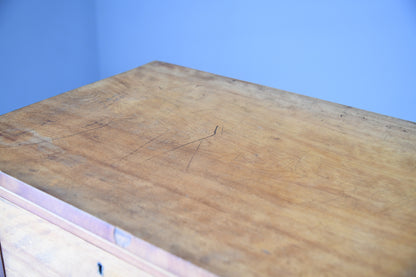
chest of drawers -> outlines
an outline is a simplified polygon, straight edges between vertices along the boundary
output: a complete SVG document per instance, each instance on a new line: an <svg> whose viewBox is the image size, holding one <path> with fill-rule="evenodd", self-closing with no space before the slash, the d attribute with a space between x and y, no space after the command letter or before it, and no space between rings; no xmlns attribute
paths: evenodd
<svg viewBox="0 0 416 277"><path fill-rule="evenodd" d="M275 89L161 62L153 62L132 70L0 116L0 239L6 276L58 276L413 276L416 272L416 124L409 122Z"/></svg>

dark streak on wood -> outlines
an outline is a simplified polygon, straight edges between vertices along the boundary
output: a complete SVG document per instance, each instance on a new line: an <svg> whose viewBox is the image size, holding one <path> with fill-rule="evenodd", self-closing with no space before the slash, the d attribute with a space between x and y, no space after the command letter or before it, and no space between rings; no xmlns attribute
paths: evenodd
<svg viewBox="0 0 416 277"><path fill-rule="evenodd" d="M122 161L133 155L139 151L141 149L147 145L151 143L163 135L164 134L161 134L149 140L145 143L141 145L137 148L120 158L114 165L117 163Z"/></svg>
<svg viewBox="0 0 416 277"><path fill-rule="evenodd" d="M187 165L186 170L187 172L192 162L194 157L198 151L202 142L203 141L200 141L195 151L194 151L192 156Z"/></svg>
<svg viewBox="0 0 416 277"><path fill-rule="evenodd" d="M92 128L85 130L80 131L67 135L58 137L50 138L50 140L47 140L39 138L37 138L41 140L40 141L28 143L19 143L15 145L11 145L5 146L0 147L0 149L2 148L6 149L7 148L13 148L17 147L26 146L37 145L43 143L48 143L51 141L55 141L63 139L68 138L79 135L81 135L88 132L106 127L112 122L109 122L105 124L101 124L100 126Z"/></svg>
<svg viewBox="0 0 416 277"><path fill-rule="evenodd" d="M196 142L199 142L209 138L215 136L218 128L219 126L217 125L213 133L214 134L208 135L208 136L197 139L194 140L180 145L175 147L160 154L157 154L147 159L146 160L146 161L150 160L159 156L167 153L172 152L179 149Z"/></svg>

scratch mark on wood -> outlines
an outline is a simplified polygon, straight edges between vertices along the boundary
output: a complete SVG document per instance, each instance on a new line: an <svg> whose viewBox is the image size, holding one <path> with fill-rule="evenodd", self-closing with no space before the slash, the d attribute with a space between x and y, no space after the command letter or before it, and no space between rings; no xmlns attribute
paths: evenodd
<svg viewBox="0 0 416 277"><path fill-rule="evenodd" d="M196 149L193 153L193 154L188 163L186 169L187 172L189 168L194 158L194 157L198 151L202 142L203 141L200 141Z"/></svg>
<svg viewBox="0 0 416 277"><path fill-rule="evenodd" d="M103 128L108 126L111 122L109 122L105 124L99 123L99 126L85 130L77 132L67 135L59 137L53 138L51 139L52 141L57 140L63 139L79 135L95 130Z"/></svg>
<svg viewBox="0 0 416 277"><path fill-rule="evenodd" d="M165 153L174 151L190 144L204 140L216 135L216 132L218 128L218 125L217 125L213 133L213 134L210 135L205 137L194 140L178 146L171 149L165 152Z"/></svg>
<svg viewBox="0 0 416 277"><path fill-rule="evenodd" d="M124 160L138 152L141 149L147 145L151 143L163 135L164 134L161 134L149 140L145 143L141 145L132 151L128 153L119 159L114 165Z"/></svg>
<svg viewBox="0 0 416 277"><path fill-rule="evenodd" d="M230 161L232 162L238 159L242 154L243 153L239 153Z"/></svg>
<svg viewBox="0 0 416 277"><path fill-rule="evenodd" d="M217 125L212 136L216 135L217 130L219 126Z"/></svg>
<svg viewBox="0 0 416 277"><path fill-rule="evenodd" d="M19 143L17 144L4 146L0 147L1 148L11 148L23 146L27 146L40 144L63 139L68 138L79 135L95 130L103 128L108 126L111 122L111 121L105 124L99 123L100 125L96 127L90 128L86 130L79 131L68 135L46 139L38 138L40 141L25 143Z"/></svg>
<svg viewBox="0 0 416 277"><path fill-rule="evenodd" d="M214 130L213 133L213 134L197 139L194 140L180 145L166 151L165 151L160 154L155 155L145 160L146 161L150 160L154 158L167 153L172 152L179 149L196 142L200 142L211 137L215 136L218 128L219 126L217 125Z"/></svg>

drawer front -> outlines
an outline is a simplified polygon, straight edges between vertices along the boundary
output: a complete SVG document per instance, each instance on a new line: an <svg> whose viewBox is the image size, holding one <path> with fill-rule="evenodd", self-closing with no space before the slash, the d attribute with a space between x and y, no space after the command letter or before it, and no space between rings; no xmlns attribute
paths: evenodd
<svg viewBox="0 0 416 277"><path fill-rule="evenodd" d="M37 276L137 276L150 276L149 274L97 247L45 220L19 207L7 200L0 197L0 240L2 248L6 277Z"/></svg>

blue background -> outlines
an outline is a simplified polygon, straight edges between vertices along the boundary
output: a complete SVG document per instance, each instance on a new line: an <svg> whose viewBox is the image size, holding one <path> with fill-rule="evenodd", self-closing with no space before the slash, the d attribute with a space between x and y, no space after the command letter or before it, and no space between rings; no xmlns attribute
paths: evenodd
<svg viewBox="0 0 416 277"><path fill-rule="evenodd" d="M46 0L0 0L0 115L7 112L155 60L160 60L319 98L416 122L416 0L286 1L194 1L74 0L68 1Z"/></svg>

